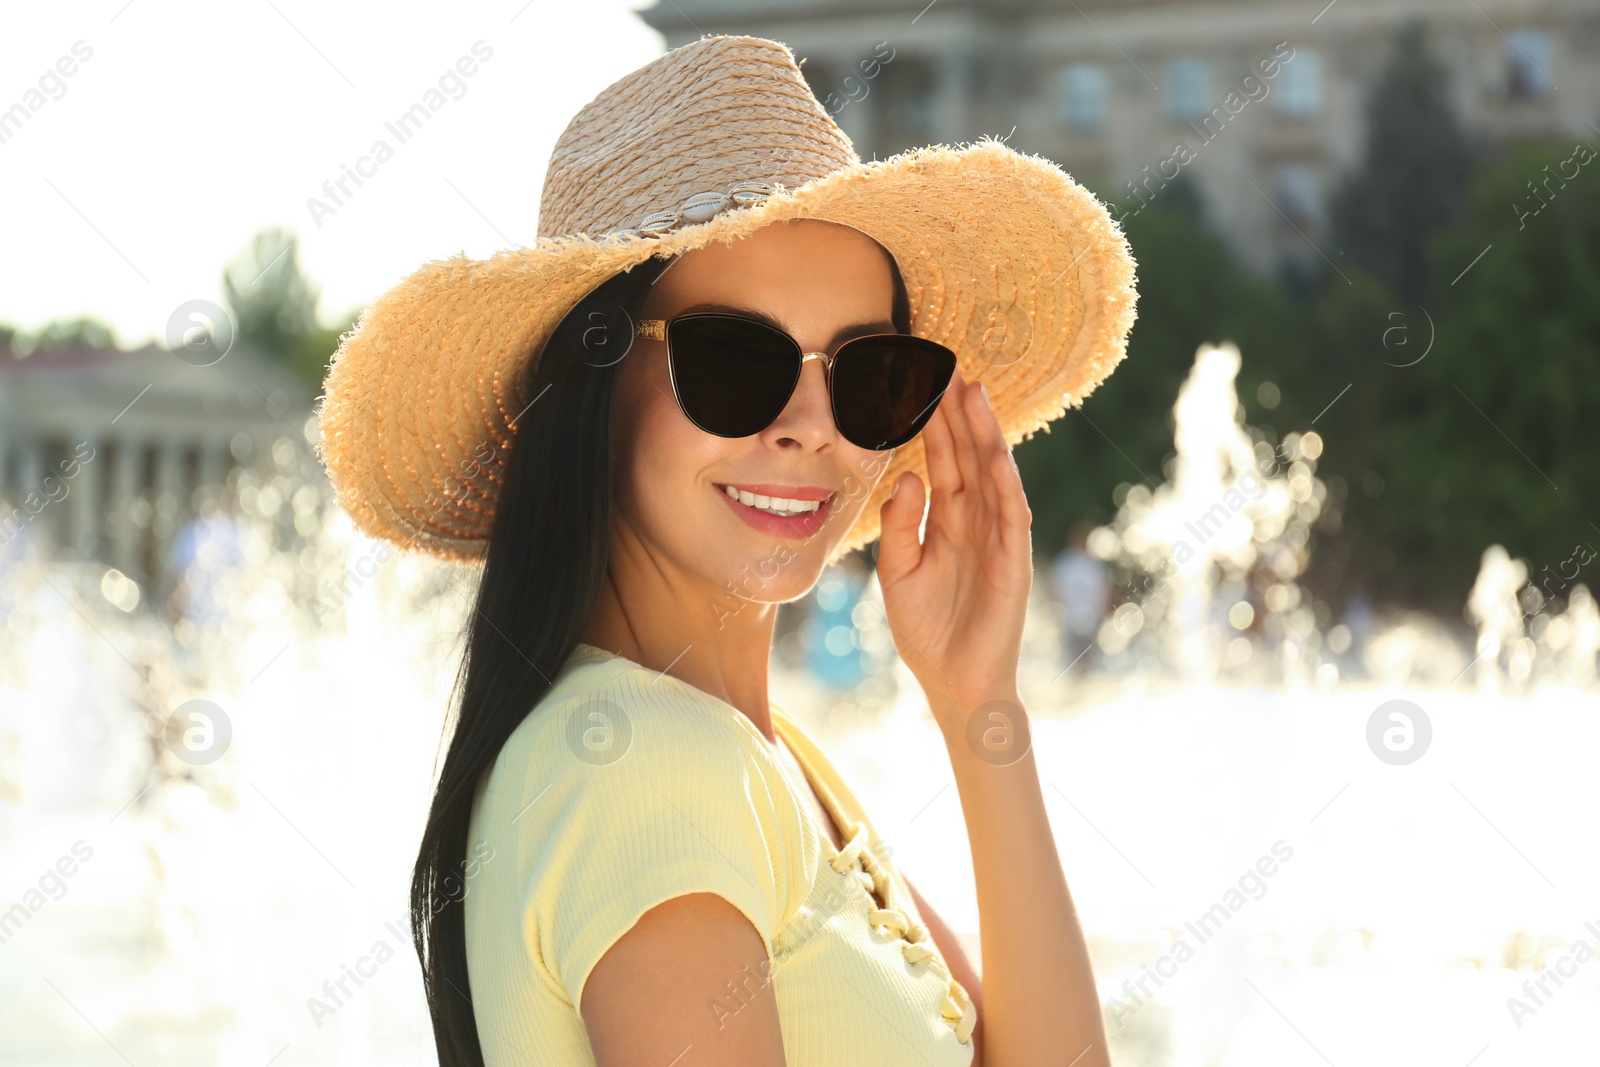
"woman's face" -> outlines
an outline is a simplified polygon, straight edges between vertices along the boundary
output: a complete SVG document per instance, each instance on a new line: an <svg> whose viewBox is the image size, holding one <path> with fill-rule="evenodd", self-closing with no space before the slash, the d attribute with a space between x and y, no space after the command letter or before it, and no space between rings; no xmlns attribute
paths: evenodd
<svg viewBox="0 0 1600 1067"><path fill-rule="evenodd" d="M862 449L841 437L834 423L821 361L806 361L793 397L774 423L748 438L722 438L702 431L687 419L673 396L665 342L637 338L623 363L615 409L618 461L614 500L623 538L614 550L640 554L675 587L697 579L709 585L714 609L736 610L727 593L729 582L742 598L771 603L793 600L812 588L831 553L856 521L892 454ZM897 331L892 322L893 278L890 260L873 240L855 229L816 220L793 220L768 225L731 244L716 243L681 255L656 282L642 309L642 318L666 320L691 309L758 313L776 321L806 352L832 352L849 336ZM822 503L817 511L796 518L774 517L729 497L728 487L756 496Z"/></svg>

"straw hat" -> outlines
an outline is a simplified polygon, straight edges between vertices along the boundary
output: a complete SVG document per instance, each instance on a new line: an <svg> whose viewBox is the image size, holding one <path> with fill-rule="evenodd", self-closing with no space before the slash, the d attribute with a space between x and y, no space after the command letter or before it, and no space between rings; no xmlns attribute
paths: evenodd
<svg viewBox="0 0 1600 1067"><path fill-rule="evenodd" d="M668 52L611 85L577 113L554 146L541 196L536 243L473 261L460 254L425 264L378 298L341 340L325 382L318 449L342 506L363 533L443 559L481 560L517 421L537 398L522 395L525 371L559 321L600 282L645 260L735 240L771 222L808 217L850 226L873 237L895 257L910 297L912 333L953 348L963 378L983 381L1008 443L1014 444L1082 401L1122 358L1135 314L1135 263L1119 227L1102 204L1054 163L987 138L964 146L933 145L864 163L806 83L787 45L750 36L709 36ZM901 471L926 472L921 437L897 450L859 518L835 551L836 559L878 537L880 508Z"/></svg>

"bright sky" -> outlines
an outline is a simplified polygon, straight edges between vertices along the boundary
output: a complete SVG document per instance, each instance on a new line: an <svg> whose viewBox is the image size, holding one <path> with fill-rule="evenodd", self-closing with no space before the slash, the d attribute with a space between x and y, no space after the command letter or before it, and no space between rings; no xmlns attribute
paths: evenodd
<svg viewBox="0 0 1600 1067"><path fill-rule="evenodd" d="M319 4L304 0L98 0L82 4L7 4L0 16L0 117L20 103L29 116L0 126L0 321L29 331L54 318L89 313L113 324L123 345L161 339L172 310L194 298L222 301L221 269L265 225L288 225L301 235L301 264L323 291L318 313L326 323L371 300L420 264L462 251L476 258L535 238L540 189L553 143L577 109L605 87L665 50L663 40L630 12L648 0L498 0L474 4L406 3ZM315 220L306 203L382 138L394 150L333 213ZM384 127L441 85L445 103L404 143Z"/></svg>

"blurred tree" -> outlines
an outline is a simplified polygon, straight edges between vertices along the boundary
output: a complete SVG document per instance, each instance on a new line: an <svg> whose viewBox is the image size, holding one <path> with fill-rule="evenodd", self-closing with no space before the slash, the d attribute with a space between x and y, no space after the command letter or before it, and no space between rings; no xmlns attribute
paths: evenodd
<svg viewBox="0 0 1600 1067"><path fill-rule="evenodd" d="M1494 542L1527 559L1535 582L1548 565L1554 573L1580 542L1600 551L1600 516L1592 507L1600 492L1592 427L1600 402L1600 160L1591 142L1518 143L1476 176L1468 192L1465 219L1434 239L1431 289L1438 339L1427 360L1395 373L1416 375L1415 391L1427 399L1392 418L1391 461L1384 473L1392 494L1394 552L1409 564L1396 580L1401 593L1446 592L1451 610L1459 608L1477 570L1482 550ZM1584 569L1584 580L1594 588L1600 569L1599 562ZM1529 191L1530 180L1544 191L1544 200Z"/></svg>
<svg viewBox="0 0 1600 1067"><path fill-rule="evenodd" d="M1201 219L1200 198L1183 174L1141 209L1134 201L1112 207L1113 217L1120 217L1138 267L1138 317L1131 333L1124 363L1076 409L1069 411L1015 450L1033 513L1036 560L1042 565L1063 547L1069 528L1080 518L1104 524L1114 515L1113 492L1121 482L1157 485L1166 480L1165 462L1173 453L1172 408L1201 343L1231 340L1238 344L1245 362L1237 385L1250 422L1270 428L1273 418L1257 396L1264 382L1273 381L1273 391L1287 394L1302 391L1309 343L1303 317L1279 285L1248 276ZM1110 206L1115 198L1096 192Z"/></svg>
<svg viewBox="0 0 1600 1067"><path fill-rule="evenodd" d="M1391 423L1427 400L1401 366L1417 358L1431 342L1425 310L1405 305L1380 276L1348 264L1341 275L1329 272L1304 300L1311 354L1302 390L1285 396L1281 417L1284 428L1316 431L1325 442L1316 471L1339 501L1336 507L1326 507L1314 529L1316 539L1303 583L1337 608L1358 592L1371 601L1390 599L1386 582L1399 563L1388 543L1391 499L1384 495L1380 472L1388 463L1393 444Z"/></svg>
<svg viewBox="0 0 1600 1067"><path fill-rule="evenodd" d="M278 359L314 385L320 385L320 374L311 373L326 331L317 324L316 309L320 293L303 272L298 259L298 236L284 228L268 228L256 233L249 248L225 266L223 281L225 297L238 331L237 340Z"/></svg>
<svg viewBox="0 0 1600 1067"><path fill-rule="evenodd" d="M109 324L91 316L81 315L75 317L55 320L47 323L36 332L13 331L8 327L0 327L0 338L10 334L8 339L10 351L18 358L27 358L35 353L84 348L109 348L117 345L114 330Z"/></svg>
<svg viewBox="0 0 1600 1067"><path fill-rule="evenodd" d="M1580 542L1600 550L1600 518L1585 514L1582 506L1600 491L1586 419L1600 404L1600 210L1600 186L1591 176L1600 165L1593 147L1556 143L1517 144L1470 176L1460 220L1430 237L1427 257L1434 264L1420 300L1411 304L1373 275L1346 267L1351 284L1329 275L1312 304L1316 357L1327 401L1351 388L1315 425L1327 442L1318 473L1349 487L1336 532L1322 531L1309 582L1332 600L1360 588L1372 599L1456 615L1462 608L1486 547L1497 542L1527 559L1536 577L1546 565L1555 573ZM1546 200L1529 193L1529 180L1545 182Z"/></svg>
<svg viewBox="0 0 1600 1067"><path fill-rule="evenodd" d="M1456 216L1474 152L1450 107L1448 73L1427 51L1422 21L1411 21L1400 31L1392 57L1368 100L1364 164L1342 184L1330 204L1334 259L1373 271L1407 302L1419 300L1428 277L1427 240L1430 231Z"/></svg>
<svg viewBox="0 0 1600 1067"><path fill-rule="evenodd" d="M312 386L314 395L319 393L332 357L343 334L353 328L359 315L359 310L352 310L345 315L339 324L328 327L319 326L299 342L288 354L287 362L295 374Z"/></svg>
<svg viewBox="0 0 1600 1067"><path fill-rule="evenodd" d="M1533 577L1558 593L1576 568L1592 587L1600 578L1600 562L1578 566L1600 547L1600 518L1583 510L1600 492L1588 429L1600 404L1600 303L1600 149L1587 143L1519 144L1463 173L1459 211L1450 224L1410 230L1428 272L1403 292L1380 265L1346 262L1301 297L1277 282L1248 276L1199 218L1190 192L1170 186L1141 210L1115 206L1138 262L1139 313L1123 364L1085 402L1016 450L1034 516L1034 547L1040 564L1058 552L1074 519L1108 520L1117 483L1166 480L1176 394L1201 342L1234 340L1245 359L1237 384L1247 422L1278 435L1313 428L1325 441L1317 470L1335 499L1317 525L1306 585L1337 609L1357 591L1370 600L1454 614L1461 610L1486 547L1497 542L1529 561Z"/></svg>

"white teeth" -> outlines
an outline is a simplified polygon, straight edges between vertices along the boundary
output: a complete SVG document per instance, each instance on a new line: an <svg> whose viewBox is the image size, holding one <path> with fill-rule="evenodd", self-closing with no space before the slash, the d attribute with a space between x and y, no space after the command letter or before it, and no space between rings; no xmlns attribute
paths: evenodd
<svg viewBox="0 0 1600 1067"><path fill-rule="evenodd" d="M747 505L771 514L786 516L809 513L817 510L823 502L774 497L770 497L739 490L731 486L725 486L724 491L729 497Z"/></svg>

